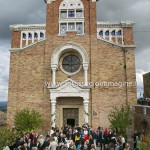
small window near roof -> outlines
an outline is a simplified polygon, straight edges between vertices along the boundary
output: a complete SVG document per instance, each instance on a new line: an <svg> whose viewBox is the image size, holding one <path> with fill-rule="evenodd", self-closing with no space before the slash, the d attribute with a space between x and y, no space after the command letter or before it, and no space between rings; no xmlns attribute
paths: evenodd
<svg viewBox="0 0 150 150"><path fill-rule="evenodd" d="M83 17L83 13L82 10L76 10L76 17L78 18Z"/></svg>
<svg viewBox="0 0 150 150"><path fill-rule="evenodd" d="M38 38L38 34L36 33L34 33L34 38L38 39L36 38Z"/></svg>
<svg viewBox="0 0 150 150"><path fill-rule="evenodd" d="M44 33L41 32L40 34L40 38L44 38Z"/></svg>
<svg viewBox="0 0 150 150"><path fill-rule="evenodd" d="M109 31L106 31L105 34L107 36L109 36Z"/></svg>
<svg viewBox="0 0 150 150"><path fill-rule="evenodd" d="M29 39L32 39L32 34L30 32L28 36L29 36Z"/></svg>
<svg viewBox="0 0 150 150"><path fill-rule="evenodd" d="M23 33L23 39L26 39L26 35L27 34Z"/></svg>
<svg viewBox="0 0 150 150"><path fill-rule="evenodd" d="M110 33L112 34L110 35L115 36L115 30Z"/></svg>
<svg viewBox="0 0 150 150"><path fill-rule="evenodd" d="M66 10L62 10L60 13L60 17L63 18L67 18L67 11Z"/></svg>
<svg viewBox="0 0 150 150"><path fill-rule="evenodd" d="M121 36L122 34L120 29L117 33L118 36Z"/></svg>
<svg viewBox="0 0 150 150"><path fill-rule="evenodd" d="M75 11L73 10L69 10L68 13L68 17L70 18L75 17Z"/></svg>
<svg viewBox="0 0 150 150"><path fill-rule="evenodd" d="M103 35L103 31L100 31L99 34L101 38Z"/></svg>

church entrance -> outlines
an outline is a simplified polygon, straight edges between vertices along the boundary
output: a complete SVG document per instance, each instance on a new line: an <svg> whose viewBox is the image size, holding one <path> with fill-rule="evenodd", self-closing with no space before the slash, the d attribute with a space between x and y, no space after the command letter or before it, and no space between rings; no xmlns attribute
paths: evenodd
<svg viewBox="0 0 150 150"><path fill-rule="evenodd" d="M75 119L67 119L67 124L73 127L74 125L75 127Z"/></svg>
<svg viewBox="0 0 150 150"><path fill-rule="evenodd" d="M79 124L79 109L77 108L63 108L63 123L64 125L67 124L71 126L75 126L75 124Z"/></svg>

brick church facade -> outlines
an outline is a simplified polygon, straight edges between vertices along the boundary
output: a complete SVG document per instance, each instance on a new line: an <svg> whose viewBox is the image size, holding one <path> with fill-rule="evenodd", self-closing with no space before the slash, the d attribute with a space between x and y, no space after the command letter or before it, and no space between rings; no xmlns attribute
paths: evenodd
<svg viewBox="0 0 150 150"><path fill-rule="evenodd" d="M60 127L67 123L71 125L77 124L81 125L87 123L95 127L100 126L107 127L109 126L108 115L113 106L115 105L119 107L123 104L129 103L132 105L136 104L135 65L134 52L135 48L133 38L133 29L134 23L130 21L110 22L97 22L96 17L96 0L47 0L46 3L47 7L46 20L46 24L11 25L10 27L12 31L12 45L10 51L10 71L9 82L8 105L8 124L13 125L13 118L16 112L27 107L31 109L35 109L39 111L43 117L43 121L42 130L47 130L52 126L56 125Z"/></svg>

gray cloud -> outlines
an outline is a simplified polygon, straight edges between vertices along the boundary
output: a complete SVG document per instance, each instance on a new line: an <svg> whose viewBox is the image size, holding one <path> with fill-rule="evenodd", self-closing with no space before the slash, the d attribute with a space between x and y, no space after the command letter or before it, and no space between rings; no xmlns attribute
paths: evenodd
<svg viewBox="0 0 150 150"><path fill-rule="evenodd" d="M97 20L108 21L133 20L136 23L134 29L134 38L136 47L137 47L135 51L136 73L137 81L137 87L138 97L142 92L143 94L143 74L150 71L150 59L149 61L150 55L150 18L150 1L148 0L110 0L100 0L97 4Z"/></svg>
<svg viewBox="0 0 150 150"><path fill-rule="evenodd" d="M97 21L110 21L131 20L137 23L136 24L134 30L135 44L137 47L135 52L136 60L136 71L138 87L138 93L142 91L142 74L150 71L150 59L149 61L150 53L150 47L149 45L150 41L150 8L150 1L148 0L101 0L97 2ZM0 60L0 89L6 89L8 84L9 64L9 53L8 49L10 48L11 38L11 33L9 29L9 24L20 24L41 23L45 23L46 6L43 0L11 0L3 1L1 0L0 3L1 8L0 12L0 53L1 51ZM7 91L0 91L0 101L2 98L3 95L5 100L6 100ZM149 31L149 32L142 32L144 31Z"/></svg>
<svg viewBox="0 0 150 150"><path fill-rule="evenodd" d="M9 25L14 24L20 24L37 23L45 23L45 10L46 6L44 2L44 0L18 0L9 0L5 1L1 1L0 3L0 6L4 6L0 8L2 13L0 13L1 23L0 33L0 38L10 38L11 34L10 30L8 29Z"/></svg>

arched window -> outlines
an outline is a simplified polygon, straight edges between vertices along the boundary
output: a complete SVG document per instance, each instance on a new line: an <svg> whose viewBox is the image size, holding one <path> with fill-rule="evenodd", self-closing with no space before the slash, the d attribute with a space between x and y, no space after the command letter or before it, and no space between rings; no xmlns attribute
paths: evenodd
<svg viewBox="0 0 150 150"><path fill-rule="evenodd" d="M111 33L112 36L115 36L115 31L114 29Z"/></svg>
<svg viewBox="0 0 150 150"><path fill-rule="evenodd" d="M103 31L100 31L99 34L100 37L103 37Z"/></svg>
<svg viewBox="0 0 150 150"><path fill-rule="evenodd" d="M59 8L59 33L60 35L64 35L67 33L65 32L76 31L77 34L84 34L84 9L83 4L81 0L75 0L77 1L71 0L63 0L60 5ZM72 18L76 18L75 19L70 22L71 17Z"/></svg>
<svg viewBox="0 0 150 150"><path fill-rule="evenodd" d="M26 35L27 34L23 33L23 39L26 39Z"/></svg>
<svg viewBox="0 0 150 150"><path fill-rule="evenodd" d="M105 34L107 36L109 36L109 31L106 31Z"/></svg>
<svg viewBox="0 0 150 150"><path fill-rule="evenodd" d="M121 30L120 29L117 33L118 36L121 36L122 34Z"/></svg>

